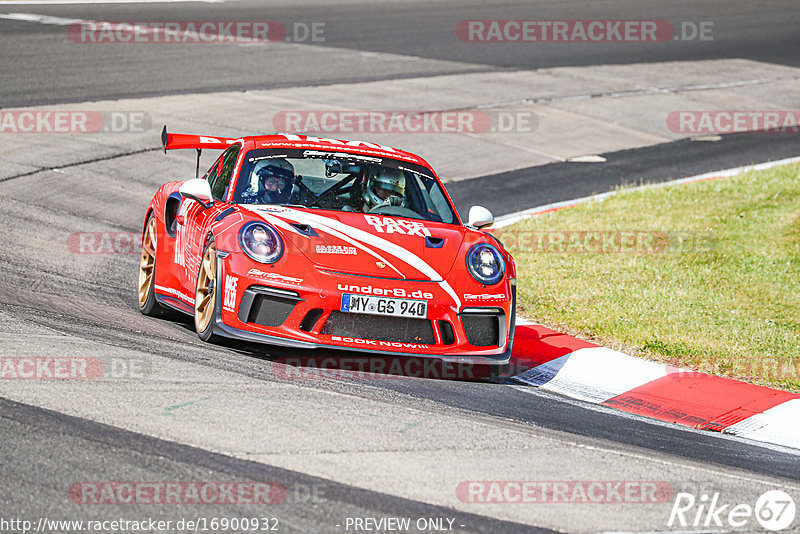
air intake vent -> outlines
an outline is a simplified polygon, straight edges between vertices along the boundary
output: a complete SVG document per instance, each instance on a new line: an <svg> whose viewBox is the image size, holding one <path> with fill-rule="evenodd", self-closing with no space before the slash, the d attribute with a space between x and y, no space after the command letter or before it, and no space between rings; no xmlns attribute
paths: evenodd
<svg viewBox="0 0 800 534"><path fill-rule="evenodd" d="M499 346L500 342L501 320L504 316L495 314L463 314L461 317L467 339L469 343L475 346Z"/></svg>
<svg viewBox="0 0 800 534"><path fill-rule="evenodd" d="M302 300L295 292L259 286L250 286L244 293L239 304L238 317L243 322L257 324L262 326L275 327L284 323L298 302Z"/></svg>
<svg viewBox="0 0 800 534"><path fill-rule="evenodd" d="M311 332L319 319L323 313L322 309L317 308L309 311L306 315L301 322L299 326L300 330Z"/></svg>
<svg viewBox="0 0 800 534"><path fill-rule="evenodd" d="M431 321L426 319L415 319L396 317L379 316L333 311L320 332L323 334L334 335L382 341L423 344L434 344L435 340Z"/></svg>
<svg viewBox="0 0 800 534"><path fill-rule="evenodd" d="M296 304L296 301L288 301L282 298L265 295L257 295L254 300L248 316L247 322L265 326L273 327L281 325L286 320Z"/></svg>
<svg viewBox="0 0 800 534"><path fill-rule="evenodd" d="M452 345L455 341L455 337L452 325L449 321L445 320L439 320L438 323L440 333L443 345Z"/></svg>

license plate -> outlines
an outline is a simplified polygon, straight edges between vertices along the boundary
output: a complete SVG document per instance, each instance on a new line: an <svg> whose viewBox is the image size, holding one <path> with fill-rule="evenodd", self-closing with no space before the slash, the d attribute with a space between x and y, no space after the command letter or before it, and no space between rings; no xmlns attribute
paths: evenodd
<svg viewBox="0 0 800 534"><path fill-rule="evenodd" d="M404 299L373 296L352 294L343 294L342 297L340 310L344 312L417 318L427 318L427 301L423 300Z"/></svg>

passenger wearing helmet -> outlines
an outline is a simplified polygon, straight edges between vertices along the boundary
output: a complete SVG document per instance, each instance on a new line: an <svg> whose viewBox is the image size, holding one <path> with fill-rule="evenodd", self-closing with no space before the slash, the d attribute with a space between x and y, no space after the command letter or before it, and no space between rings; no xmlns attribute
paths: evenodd
<svg viewBox="0 0 800 534"><path fill-rule="evenodd" d="M367 212L378 207L387 206L401 206L404 202L406 178L402 170L383 167L379 167L371 172L368 176L365 187L363 189L363 195L364 204L363 211Z"/></svg>
<svg viewBox="0 0 800 534"><path fill-rule="evenodd" d="M258 160L251 174L257 178L255 191L252 187L243 194L247 203L280 204L286 202L289 198L294 180L294 168L289 162L282 158Z"/></svg>

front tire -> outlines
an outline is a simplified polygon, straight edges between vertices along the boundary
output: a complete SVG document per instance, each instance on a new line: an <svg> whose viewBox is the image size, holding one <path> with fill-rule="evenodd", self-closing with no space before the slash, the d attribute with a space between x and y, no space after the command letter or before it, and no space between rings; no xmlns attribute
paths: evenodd
<svg viewBox="0 0 800 534"><path fill-rule="evenodd" d="M156 300L154 291L155 281L155 273L157 242L156 220L155 216L151 213L146 223L142 239L139 274L138 293L138 301L140 312L145 315L150 316L161 316L161 308Z"/></svg>
<svg viewBox="0 0 800 534"><path fill-rule="evenodd" d="M196 332L201 340L207 342L216 342L219 338L213 334L213 328L216 318L216 295L218 291L217 282L217 261L215 244L212 237L205 248L197 277L194 319Z"/></svg>

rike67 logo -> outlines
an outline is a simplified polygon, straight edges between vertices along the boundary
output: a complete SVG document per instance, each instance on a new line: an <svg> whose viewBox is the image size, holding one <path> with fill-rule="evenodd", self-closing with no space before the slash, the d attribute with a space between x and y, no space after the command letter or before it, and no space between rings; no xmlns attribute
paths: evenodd
<svg viewBox="0 0 800 534"><path fill-rule="evenodd" d="M766 531L781 531L791 527L796 517L796 505L791 496L780 490L770 490L761 495L754 505L723 503L718 492L712 495L704 494L698 499L692 493L678 492L668 521L668 527L721 528L750 529L754 527L754 519Z"/></svg>

